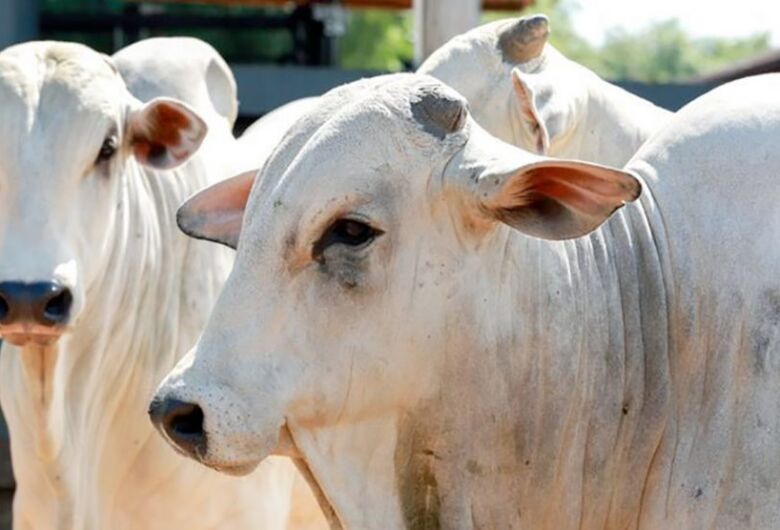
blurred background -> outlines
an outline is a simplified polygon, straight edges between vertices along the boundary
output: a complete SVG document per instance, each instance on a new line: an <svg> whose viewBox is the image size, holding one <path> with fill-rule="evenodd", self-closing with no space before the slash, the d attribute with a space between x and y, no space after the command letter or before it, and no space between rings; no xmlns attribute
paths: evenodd
<svg viewBox="0 0 780 530"><path fill-rule="evenodd" d="M333 86L375 73L409 70L446 39L480 22L541 11L551 17L552 43L567 56L628 89L673 110L720 82L749 74L780 69L780 53L771 52L780 32L773 31L773 23L780 14L780 3L763 0L743 0L738 4L721 0L243 0L0 0L0 47L35 38L81 41L107 54L141 38L163 35L192 35L212 43L233 66L238 81L243 125L291 99L319 94Z"/></svg>
<svg viewBox="0 0 780 530"><path fill-rule="evenodd" d="M483 22L517 15L541 12L551 17L551 41L562 53L630 91L673 110L720 83L752 74L780 71L780 34L776 22L780 16L780 1L742 0L738 3L717 0L240 0L0 0L0 48L31 39L55 39L81 42L109 54L137 40L153 36L188 35L207 40L229 61L237 78L241 103L238 130L286 101L319 94L337 85L369 75L393 71L411 70L433 50L453 36ZM9 528L13 481L8 454L7 436L0 420L0 530Z"/></svg>

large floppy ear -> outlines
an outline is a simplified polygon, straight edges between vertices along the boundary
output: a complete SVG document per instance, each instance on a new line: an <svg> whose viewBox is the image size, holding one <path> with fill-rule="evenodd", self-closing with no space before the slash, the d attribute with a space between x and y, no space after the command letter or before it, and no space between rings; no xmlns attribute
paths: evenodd
<svg viewBox="0 0 780 530"><path fill-rule="evenodd" d="M582 83L578 83L562 64L548 64L541 70L534 72L526 72L520 67L512 68L512 82L521 118L528 123L536 138L536 151L540 154L547 154L557 138L562 137L574 127L581 118L582 111L587 101L587 90ZM555 60L563 60L560 56Z"/></svg>
<svg viewBox="0 0 780 530"><path fill-rule="evenodd" d="M524 163L513 168L492 170L489 166L479 177L477 183L478 195L481 209L489 216L529 235L550 240L560 240L580 237L596 229L616 210L626 203L638 199L642 186L633 175L621 170L579 161L534 158L538 160Z"/></svg>
<svg viewBox="0 0 780 530"><path fill-rule="evenodd" d="M545 123L537 93L522 73L528 71L537 71L544 66L542 60L550 33L549 20L545 15L537 14L510 21L498 27L497 45L504 62L513 65L511 77L516 98L519 105L521 117L528 125L533 135L532 145L527 146L541 154L548 152L550 141L550 134Z"/></svg>
<svg viewBox="0 0 780 530"><path fill-rule="evenodd" d="M512 72L512 81L515 94L520 110L521 117L529 126L533 135L533 147L538 154L545 154L549 151L550 141L550 133L541 112L541 103L538 99L537 94L525 76L515 67Z"/></svg>
<svg viewBox="0 0 780 530"><path fill-rule="evenodd" d="M155 98L131 113L129 125L129 136L134 155L141 164L154 169L172 169L187 161L199 148L207 132L207 125L194 110L182 102L168 98Z"/></svg>
<svg viewBox="0 0 780 530"><path fill-rule="evenodd" d="M180 229L186 234L192 237L220 243L235 249L240 235L245 207L256 175L258 170L251 170L215 184L197 193L188 199L177 211L177 222Z"/></svg>

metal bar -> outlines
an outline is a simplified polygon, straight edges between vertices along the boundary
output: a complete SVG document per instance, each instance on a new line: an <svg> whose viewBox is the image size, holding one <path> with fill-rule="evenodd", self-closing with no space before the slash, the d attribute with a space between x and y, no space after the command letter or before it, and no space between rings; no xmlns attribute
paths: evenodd
<svg viewBox="0 0 780 530"><path fill-rule="evenodd" d="M243 117L255 117L260 116L283 104L299 98L319 95L341 84L384 73L370 70L347 70L325 67L283 66L258 64L230 64L238 84L240 105L239 112ZM712 88L712 84L690 85L681 84L677 85L668 84L660 85L618 80L616 84L661 106L674 111Z"/></svg>
<svg viewBox="0 0 780 530"><path fill-rule="evenodd" d="M165 4L194 4L207 5L261 7L266 6L285 6L292 3L297 5L330 4L333 0L209 0L128 0L134 2ZM340 4L345 7L396 9L412 9L412 0L340 0ZM517 11L532 5L535 0L482 0L482 8L488 10L511 11Z"/></svg>
<svg viewBox="0 0 780 530"><path fill-rule="evenodd" d="M38 0L0 0L0 49L16 43L37 38L38 34Z"/></svg>
<svg viewBox="0 0 780 530"><path fill-rule="evenodd" d="M288 16L253 15L229 16L208 16L192 14L170 14L166 13L152 14L128 13L117 14L53 13L42 13L40 21L40 27L43 32L62 31L95 32L110 32L116 27L158 29L214 28L221 29L291 29L291 22Z"/></svg>
<svg viewBox="0 0 780 530"><path fill-rule="evenodd" d="M348 70L326 67L282 66L261 64L230 64L238 84L239 113L247 118L260 116L287 102L307 96L317 96L339 85L366 77L380 74L384 72L361 70Z"/></svg>

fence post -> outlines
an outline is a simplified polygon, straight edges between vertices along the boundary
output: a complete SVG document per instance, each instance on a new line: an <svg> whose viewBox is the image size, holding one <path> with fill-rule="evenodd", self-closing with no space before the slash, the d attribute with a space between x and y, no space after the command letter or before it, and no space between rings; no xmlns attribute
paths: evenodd
<svg viewBox="0 0 780 530"><path fill-rule="evenodd" d="M415 59L417 66L434 51L453 37L478 25L480 14L480 0L414 0L413 7L415 34Z"/></svg>

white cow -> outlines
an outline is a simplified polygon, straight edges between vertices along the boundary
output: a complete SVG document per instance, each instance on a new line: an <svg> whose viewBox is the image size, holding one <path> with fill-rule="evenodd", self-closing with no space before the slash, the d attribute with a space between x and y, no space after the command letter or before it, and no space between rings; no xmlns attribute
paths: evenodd
<svg viewBox="0 0 780 530"><path fill-rule="evenodd" d="M551 156L573 158L618 166L622 166L631 158L646 139L669 120L670 112L603 80L590 70L566 58L546 41L549 34L548 20L543 14L517 19L503 20L487 24L454 38L431 55L418 69L418 73L432 75L456 89L468 100L473 118L490 133L507 142L522 148Z"/></svg>
<svg viewBox="0 0 780 530"><path fill-rule="evenodd" d="M468 115L463 98L428 76L397 75L347 85L323 96L320 107L297 123L270 160L247 202L244 224L223 224L221 219L246 202L232 196L243 176L197 194L180 209L180 225L196 236L238 243L237 259L198 345L163 382L150 412L175 445L204 464L230 473L246 473L270 454L300 454L343 528L764 529L780 527L780 219L776 198L780 195L780 76L758 77L721 88L683 110L621 171L587 163L544 158L517 149L489 135ZM615 209L639 196L641 180L645 192L600 227ZM176 432L184 417L190 430ZM194 436L200 450L188 449Z"/></svg>
<svg viewBox="0 0 780 530"><path fill-rule="evenodd" d="M133 530L144 529L285 528L295 471L289 460L270 461L252 476L237 480L218 475L177 456L154 434L146 416L147 401L162 377L195 341L230 265L231 255L180 235L174 222L177 205L195 190L217 180L235 114L235 84L228 68L212 48L193 39L166 39L142 43L117 54L114 61L80 45L52 42L27 43L0 52L0 253L0 333L5 340L0 359L0 400L9 425L17 491L14 501L14 529ZM191 105L165 98L150 99L161 94L180 97ZM128 86L135 90L144 103L129 93Z"/></svg>

